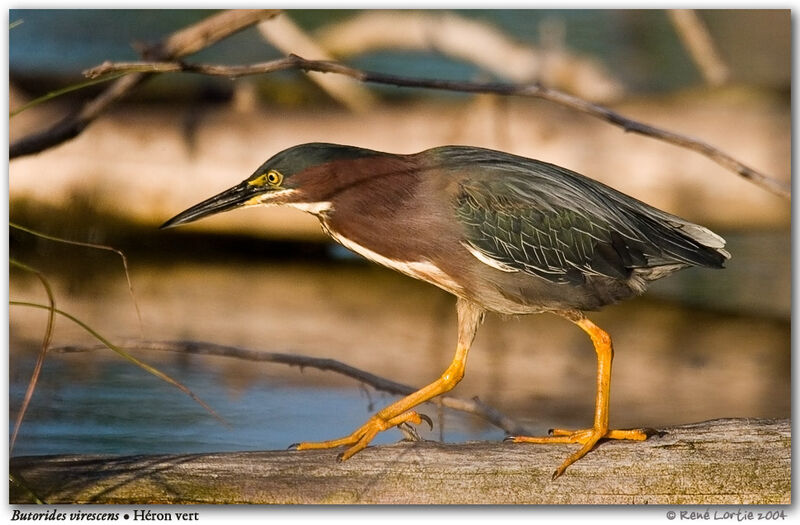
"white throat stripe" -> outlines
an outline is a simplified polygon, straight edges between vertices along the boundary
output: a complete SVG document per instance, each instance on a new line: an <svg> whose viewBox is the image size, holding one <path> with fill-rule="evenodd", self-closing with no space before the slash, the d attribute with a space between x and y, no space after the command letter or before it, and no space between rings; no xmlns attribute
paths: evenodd
<svg viewBox="0 0 800 525"><path fill-rule="evenodd" d="M463 289L437 266L429 261L397 261L383 256L356 243L349 239L330 233L331 237L344 246L354 252L374 262L395 270L406 275L425 281L451 292L458 292Z"/></svg>
<svg viewBox="0 0 800 525"><path fill-rule="evenodd" d="M323 212L330 210L332 206L332 203L328 201L323 201L321 202L307 202L287 203L286 205L312 214L317 215Z"/></svg>

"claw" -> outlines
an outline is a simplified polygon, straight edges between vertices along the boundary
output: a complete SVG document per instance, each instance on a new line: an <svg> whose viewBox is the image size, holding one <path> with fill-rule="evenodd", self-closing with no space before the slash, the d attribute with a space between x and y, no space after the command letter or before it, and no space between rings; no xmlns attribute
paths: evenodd
<svg viewBox="0 0 800 525"><path fill-rule="evenodd" d="M433 431L433 422L430 417L424 414L419 414L418 412L418 416L429 425L429 429Z"/></svg>
<svg viewBox="0 0 800 525"><path fill-rule="evenodd" d="M511 442L515 442L516 438L516 436L509 436L511 435L504 437L503 442L507 442L505 443Z"/></svg>
<svg viewBox="0 0 800 525"><path fill-rule="evenodd" d="M301 443L293 443L289 445L286 450L297 450L300 444Z"/></svg>
<svg viewBox="0 0 800 525"><path fill-rule="evenodd" d="M336 461L338 463L342 463L344 460L344 452L337 454Z"/></svg>

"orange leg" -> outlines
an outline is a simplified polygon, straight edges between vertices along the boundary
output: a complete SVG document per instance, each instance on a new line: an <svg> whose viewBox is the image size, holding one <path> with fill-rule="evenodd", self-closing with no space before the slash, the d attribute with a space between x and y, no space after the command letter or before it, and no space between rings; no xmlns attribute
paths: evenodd
<svg viewBox="0 0 800 525"><path fill-rule="evenodd" d="M421 416L412 410L416 406L452 389L463 377L468 353L478 327L483 317L483 310L474 304L459 298L457 305L459 333L456 353L452 362L438 379L419 390L395 402L378 412L364 424L348 436L339 439L321 442L305 442L292 446L297 450L333 448L343 446L351 446L338 457L343 462L367 446L377 433L405 422L419 424L422 420Z"/></svg>
<svg viewBox="0 0 800 525"><path fill-rule="evenodd" d="M623 430L608 430L611 368L613 357L613 349L610 336L605 332L578 312L565 312L561 314L579 326L591 337L598 358L597 375L597 387L593 428L574 431L559 429L551 430L552 435L542 437L518 436L507 438L509 441L521 443L580 443L582 447L566 459L553 474L553 479L557 478L573 463L588 453L600 439L646 440L649 434L643 429Z"/></svg>

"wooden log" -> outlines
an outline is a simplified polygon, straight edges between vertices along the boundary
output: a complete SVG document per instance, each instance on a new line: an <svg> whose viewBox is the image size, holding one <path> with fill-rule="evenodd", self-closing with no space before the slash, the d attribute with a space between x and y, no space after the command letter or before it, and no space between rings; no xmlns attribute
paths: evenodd
<svg viewBox="0 0 800 525"><path fill-rule="evenodd" d="M576 445L532 445L505 443L442 444L431 442L408 442L368 448L344 463L336 462L337 451L282 451L140 456L97 456L75 455L17 457L10 460L11 475L25 484L26 488L11 482L10 503L31 503L33 493L47 503L265 503L296 504L371 503L396 504L787 504L791 503L791 429L789 420L723 419L663 429L666 433L643 442L606 441L567 470L563 476L551 482L551 473Z"/></svg>

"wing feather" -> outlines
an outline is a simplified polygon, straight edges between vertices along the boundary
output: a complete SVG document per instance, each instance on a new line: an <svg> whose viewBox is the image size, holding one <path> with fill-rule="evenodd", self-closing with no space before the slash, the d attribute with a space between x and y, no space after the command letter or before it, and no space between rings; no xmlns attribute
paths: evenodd
<svg viewBox="0 0 800 525"><path fill-rule="evenodd" d="M588 276L603 276L616 279L629 279L636 269L645 276L650 269L696 265L719 267L729 255L722 248L724 240L707 229L651 207L581 175L553 165L489 150L452 148L455 161L447 162L448 168L459 173L459 183L454 202L455 213L463 228L465 245L506 269L533 274L556 283L580 283Z"/></svg>

